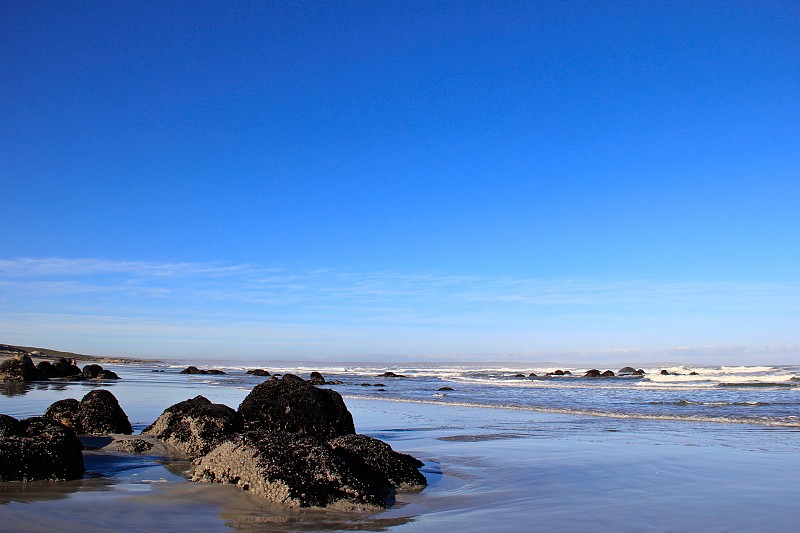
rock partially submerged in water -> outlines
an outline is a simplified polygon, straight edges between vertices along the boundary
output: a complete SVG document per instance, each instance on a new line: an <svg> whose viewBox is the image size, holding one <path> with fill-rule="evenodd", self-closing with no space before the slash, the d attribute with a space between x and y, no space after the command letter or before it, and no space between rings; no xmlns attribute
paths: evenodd
<svg viewBox="0 0 800 533"><path fill-rule="evenodd" d="M294 507L323 507L345 509L385 509L393 500L394 491L385 478L373 471L351 464L319 440L296 434L255 430L237 435L233 440L223 443L198 461L192 480L205 482L234 483L244 490L266 498L271 501Z"/></svg>
<svg viewBox="0 0 800 533"><path fill-rule="evenodd" d="M418 469L423 466L422 462L409 455L395 452L389 444L374 438L364 435L353 434L329 440L327 444L334 452L352 464L364 463L365 467L381 474L392 486L406 490L420 490L427 486L427 480Z"/></svg>
<svg viewBox="0 0 800 533"><path fill-rule="evenodd" d="M587 371L584 375L584 377L599 377L601 376L601 372L596 369L592 369Z"/></svg>
<svg viewBox="0 0 800 533"><path fill-rule="evenodd" d="M16 354L15 356L5 360L0 365L0 378L4 381L33 381L39 378L39 374L31 358L26 354Z"/></svg>
<svg viewBox="0 0 800 533"><path fill-rule="evenodd" d="M224 371L217 369L199 369L194 366L190 366L185 369L179 372L180 374L201 375L225 375Z"/></svg>
<svg viewBox="0 0 800 533"><path fill-rule="evenodd" d="M84 367L81 373L84 379L120 379L118 375L112 371L103 369L100 365L95 364L91 364Z"/></svg>
<svg viewBox="0 0 800 533"><path fill-rule="evenodd" d="M238 410L247 429L255 429L294 433L311 436L324 440L343 435L355 433L352 416L346 407L340 394L332 390L318 388L294 374L287 374L280 379L271 379L256 386L241 403Z"/></svg>
<svg viewBox="0 0 800 533"><path fill-rule="evenodd" d="M209 452L215 447L242 429L242 420L240 415L230 407L222 404L215 404L204 397L199 395L194 398L180 402L166 409L153 424L143 430L141 435L151 435L174 446L190 457L199 457Z"/></svg>
<svg viewBox="0 0 800 533"><path fill-rule="evenodd" d="M382 374L381 374L376 377L402 378L407 377L404 375L395 373L390 371L387 371Z"/></svg>
<svg viewBox="0 0 800 533"><path fill-rule="evenodd" d="M269 377L271 373L263 369L250 369L246 371L247 374L265 377Z"/></svg>
<svg viewBox="0 0 800 533"><path fill-rule="evenodd" d="M0 381L31 381L64 380L77 381L91 379L120 379L118 375L112 371L103 369L100 365L94 364L87 365L82 371L77 366L74 361L62 358L54 363L47 361L41 361L35 366L29 355L20 353L0 363Z"/></svg>
<svg viewBox="0 0 800 533"><path fill-rule="evenodd" d="M132 434L132 428L127 416L112 393L103 389L97 389L86 394L80 402L74 399L61 400L54 403L45 411L45 417L71 428L78 434L101 435L114 433L125 434Z"/></svg>
<svg viewBox="0 0 800 533"><path fill-rule="evenodd" d="M6 415L0 415L0 481L64 480L81 478L84 471L81 442L72 430L55 421L42 417L33 417L21 421Z"/></svg>

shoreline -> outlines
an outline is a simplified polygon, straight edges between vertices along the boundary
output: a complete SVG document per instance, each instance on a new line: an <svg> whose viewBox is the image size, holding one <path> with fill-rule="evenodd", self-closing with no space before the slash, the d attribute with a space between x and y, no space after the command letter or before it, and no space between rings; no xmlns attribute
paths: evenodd
<svg viewBox="0 0 800 533"><path fill-rule="evenodd" d="M79 361L121 364L160 363L166 363L162 360L155 360L126 357L103 356L82 354L62 351L45 348L20 346L5 344L0 344L0 360L12 357L18 354L23 353L31 357L35 363L41 361L51 361L63 358Z"/></svg>

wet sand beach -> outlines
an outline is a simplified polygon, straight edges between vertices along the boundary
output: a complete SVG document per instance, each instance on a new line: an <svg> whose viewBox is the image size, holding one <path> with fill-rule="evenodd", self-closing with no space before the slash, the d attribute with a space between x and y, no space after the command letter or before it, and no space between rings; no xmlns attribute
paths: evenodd
<svg viewBox="0 0 800 533"><path fill-rule="evenodd" d="M799 428L765 428L751 425L693 423L682 421L624 420L502 409L345 398L359 431L386 440L397 450L422 458L429 487L417 494L399 493L396 505L381 513L350 513L282 508L229 486L189 483L181 474L190 464L166 462L157 456L135 456L101 450L85 452L87 474L83 480L60 483L0 483L0 516L7 531L264 531L311 530L426 531L453 529L468 531L786 531L794 529L796 500L800 495ZM136 408L120 386L112 387L122 405L140 417L152 410L150 399ZM223 396L233 405L246 391L222 388L208 391ZM5 411L13 404L2 398Z"/></svg>

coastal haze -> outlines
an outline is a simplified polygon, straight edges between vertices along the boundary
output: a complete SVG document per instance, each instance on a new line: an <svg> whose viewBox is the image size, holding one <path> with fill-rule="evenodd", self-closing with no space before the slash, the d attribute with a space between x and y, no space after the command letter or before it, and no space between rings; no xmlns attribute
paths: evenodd
<svg viewBox="0 0 800 533"><path fill-rule="evenodd" d="M423 461L424 491L401 491L385 511L290 508L231 484L190 482L194 466L175 457L87 446L81 480L0 482L0 520L14 531L283 531L287 530L499 531L789 531L795 526L800 474L800 209L800 9L795 1L766 2L431 2L56 3L4 2L0 12L0 178L0 414L23 420L96 391L114 395L137 437L172 405L202 396L232 413L260 383L283 383L343 399L359 434Z"/></svg>

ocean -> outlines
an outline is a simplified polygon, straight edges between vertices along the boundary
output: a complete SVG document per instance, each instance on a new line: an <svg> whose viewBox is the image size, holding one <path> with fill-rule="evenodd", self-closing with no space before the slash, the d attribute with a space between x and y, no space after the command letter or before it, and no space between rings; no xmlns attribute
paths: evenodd
<svg viewBox="0 0 800 533"><path fill-rule="evenodd" d="M528 531L533 521L541 531L792 531L800 486L800 366L729 366L647 365L644 376L582 378L588 368L540 364L352 364L171 361L136 364L103 365L121 375L117 383L0 383L0 412L20 418L39 415L55 400L81 397L94 387L108 388L117 398L138 433L172 404L201 394L213 401L235 407L264 378L244 373L249 368L263 368L274 374L293 373L307 378L312 370L343 384L327 386L341 393L354 416L357 431L388 441L396 450L424 459L429 486L419 494L400 494L396 506L384 512L364 515L278 508L231 487L188 483L175 465L162 464L157 458L87 455L87 475L84 480L62 483L0 483L0 517L16 531L46 531L55 526L62 531L217 531L312 530L429 531L452 527L465 531ZM178 372L189 365L225 370L225 375L185 375ZM106 513L87 515L82 508L101 505ZM571 375L550 375L558 370L569 371ZM404 377L384 377L388 371Z"/></svg>

